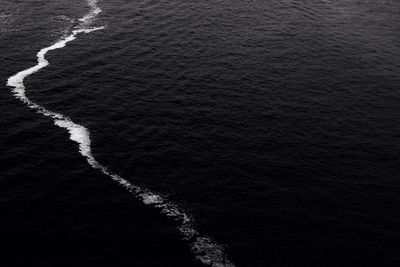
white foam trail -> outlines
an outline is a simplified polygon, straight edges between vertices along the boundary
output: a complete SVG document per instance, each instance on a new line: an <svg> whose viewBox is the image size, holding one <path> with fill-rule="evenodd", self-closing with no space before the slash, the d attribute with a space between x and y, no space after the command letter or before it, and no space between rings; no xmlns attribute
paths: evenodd
<svg viewBox="0 0 400 267"><path fill-rule="evenodd" d="M7 85L14 88L12 90L16 98L28 105L28 107L45 116L52 118L57 126L67 129L70 135L70 139L79 144L79 151L93 168L98 169L111 178L137 197L141 199L144 204L153 206L159 209L165 215L174 219L179 222L178 230L180 231L184 239L190 242L192 250L198 260L209 266L216 267L234 267L224 252L224 247L216 243L210 237L202 235L197 231L193 225L193 219L186 214L179 206L167 200L162 196L145 189L132 184L127 180L112 172L98 162L97 162L92 153L91 148L90 131L85 127L75 123L68 117L59 113L53 112L37 104L29 99L25 93L25 86L23 82L25 78L39 71L49 65L49 63L44 56L50 51L65 47L68 43L76 39L79 34L83 33L87 34L99 30L104 29L104 27L97 27L93 28L87 27L91 22L101 11L97 4L97 0L87 0L90 10L84 17L80 19L81 23L72 33L50 46L42 49L37 53L37 65L17 73L8 79Z"/></svg>
<svg viewBox="0 0 400 267"><path fill-rule="evenodd" d="M89 24L96 16L102 12L102 10L98 7L97 2L99 1L95 0L87 0L88 6L89 4L90 9L89 13L88 13L83 17L78 20L85 24Z"/></svg>

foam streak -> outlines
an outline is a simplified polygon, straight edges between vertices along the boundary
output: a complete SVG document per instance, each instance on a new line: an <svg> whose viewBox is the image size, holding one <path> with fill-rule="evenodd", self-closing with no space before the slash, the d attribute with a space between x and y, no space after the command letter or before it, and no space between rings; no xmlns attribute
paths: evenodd
<svg viewBox="0 0 400 267"><path fill-rule="evenodd" d="M89 164L111 178L141 200L144 204L153 206L158 209L165 215L174 219L180 223L178 229L184 238L191 244L192 251L197 259L207 265L215 267L235 267L226 256L224 252L224 247L218 244L210 237L202 235L197 231L193 225L193 219L177 205L169 201L165 197L130 183L129 181L110 171L104 166L97 162L92 153L91 148L90 132L87 128L74 122L68 117L62 114L51 111L32 101L26 95L25 90L24 79L49 65L45 57L48 52L54 50L63 48L70 42L76 39L78 35L83 33L87 34L99 30L104 29L104 27L89 27L91 23L102 10L97 6L97 0L87 0L90 10L85 16L80 19L81 23L67 36L50 46L42 49L37 53L37 64L12 76L8 80L7 85L11 87L15 97L37 112L45 116L53 119L56 125L67 130L70 135L70 139L78 143L80 154L86 158Z"/></svg>

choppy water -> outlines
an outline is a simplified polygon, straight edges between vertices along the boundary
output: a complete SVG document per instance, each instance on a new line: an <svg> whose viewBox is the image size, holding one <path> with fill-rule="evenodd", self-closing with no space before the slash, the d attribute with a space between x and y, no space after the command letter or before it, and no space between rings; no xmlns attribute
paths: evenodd
<svg viewBox="0 0 400 267"><path fill-rule="evenodd" d="M23 264L62 265L213 266L396 266L399 262L399 158L400 102L399 87L400 47L398 37L400 5L394 1L266 1L128 1L124 0L22 1L0 0L0 76L3 86L0 102L1 123L0 235L5 262L12 266Z"/></svg>

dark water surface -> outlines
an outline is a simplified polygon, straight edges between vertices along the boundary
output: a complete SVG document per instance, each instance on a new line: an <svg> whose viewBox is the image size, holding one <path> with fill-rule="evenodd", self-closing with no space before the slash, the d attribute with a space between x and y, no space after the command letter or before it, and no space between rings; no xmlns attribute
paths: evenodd
<svg viewBox="0 0 400 267"><path fill-rule="evenodd" d="M304 1L296 0L274 1L219 1L191 0L153 1L99 0L97 5L103 9L91 26L107 26L104 30L81 35L62 49L50 51L46 56L51 65L24 80L27 97L38 104L69 117L90 130L93 154L99 162L134 184L166 196L193 217L197 229L224 245L228 258L237 266L399 266L400 262L400 141L400 4L396 1ZM66 35L89 10L85 0L22 1L0 0L0 137L0 254L6 265L61 266L95 265L110 266L203 266L195 257L177 229L178 223L143 203L102 173L90 167L65 129L57 128L51 119L38 114L15 98L6 83L9 77L36 64L36 53Z"/></svg>

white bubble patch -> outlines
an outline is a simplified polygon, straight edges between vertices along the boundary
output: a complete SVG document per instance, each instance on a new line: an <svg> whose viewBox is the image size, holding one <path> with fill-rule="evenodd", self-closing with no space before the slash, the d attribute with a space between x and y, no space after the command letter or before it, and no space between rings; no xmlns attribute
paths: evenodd
<svg viewBox="0 0 400 267"><path fill-rule="evenodd" d="M69 131L70 139L78 144L80 154L86 158L88 162L93 168L98 169L103 173L122 186L135 196L139 198L144 204L152 206L158 209L162 213L178 222L178 228L184 239L190 243L192 251L197 259L206 265L214 267L233 267L235 266L227 257L224 251L224 247L216 242L210 237L200 234L194 225L194 220L182 209L177 204L173 203L163 196L132 184L129 181L110 171L104 166L97 162L92 153L91 148L90 132L87 128L74 122L68 117L62 114L51 111L33 102L26 96L25 91L24 79L49 65L45 57L48 52L54 50L63 48L70 42L76 39L79 34L83 33L87 34L95 31L104 29L106 27L89 27L91 23L101 11L97 4L97 0L87 0L90 10L85 16L80 19L81 23L71 33L54 44L48 47L41 49L37 54L37 64L10 77L7 82L7 85L12 88L15 97L37 112L54 120L54 124Z"/></svg>

